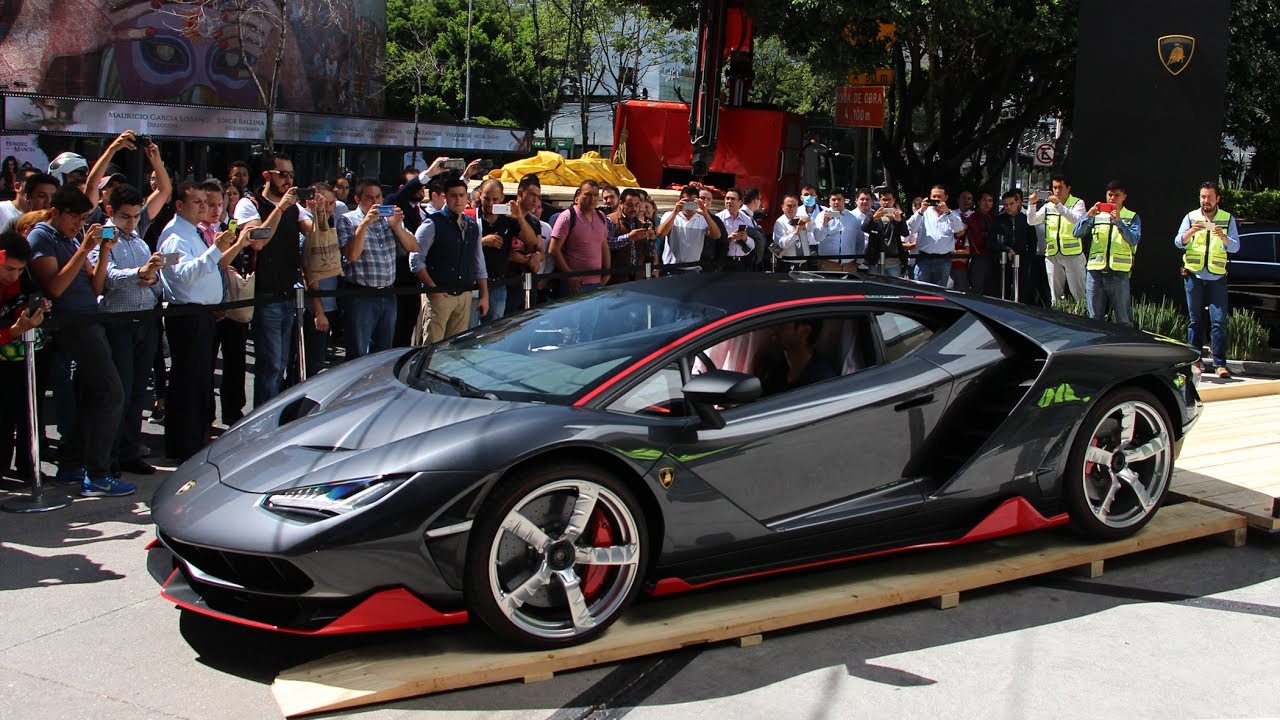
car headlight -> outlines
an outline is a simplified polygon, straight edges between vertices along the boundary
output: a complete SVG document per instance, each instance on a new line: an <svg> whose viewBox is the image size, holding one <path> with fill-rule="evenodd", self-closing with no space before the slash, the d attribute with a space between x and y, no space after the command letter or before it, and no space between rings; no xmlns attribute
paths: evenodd
<svg viewBox="0 0 1280 720"><path fill-rule="evenodd" d="M383 475L331 483L293 488L269 495L264 502L264 507L274 511L315 513L330 517L345 514L377 502L386 496L410 478L412 474Z"/></svg>

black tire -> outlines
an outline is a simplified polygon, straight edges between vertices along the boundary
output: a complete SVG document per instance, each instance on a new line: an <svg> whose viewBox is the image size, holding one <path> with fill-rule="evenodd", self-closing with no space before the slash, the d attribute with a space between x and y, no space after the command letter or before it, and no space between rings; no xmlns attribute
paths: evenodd
<svg viewBox="0 0 1280 720"><path fill-rule="evenodd" d="M1096 403L1086 415L1072 444L1063 483L1071 526L1079 533L1095 539L1112 540L1131 536L1150 521L1166 499L1173 472L1173 436L1167 410L1148 390L1130 387L1111 392ZM1126 441L1125 415L1132 417L1132 430Z"/></svg>
<svg viewBox="0 0 1280 720"><path fill-rule="evenodd" d="M590 464L541 466L502 479L479 509L469 540L464 575L464 589L469 610L496 634L519 644L540 648L563 647L587 642L601 635L622 613L642 587L648 556L648 532L644 513L629 486L611 474ZM589 547L609 547L614 552L591 555ZM594 495L590 512L578 506ZM530 525L542 534L540 541L530 529ZM582 554L587 553L595 562L587 562Z"/></svg>

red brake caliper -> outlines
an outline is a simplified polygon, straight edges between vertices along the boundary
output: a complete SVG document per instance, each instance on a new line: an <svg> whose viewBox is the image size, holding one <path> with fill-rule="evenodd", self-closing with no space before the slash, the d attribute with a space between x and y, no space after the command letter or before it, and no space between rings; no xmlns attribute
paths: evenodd
<svg viewBox="0 0 1280 720"><path fill-rule="evenodd" d="M615 539L612 526L598 507L593 513L588 526L587 536L592 547L609 547L615 545ZM593 599L604 585L607 575L611 568L603 565L590 565L587 569L581 583L582 590L585 598Z"/></svg>

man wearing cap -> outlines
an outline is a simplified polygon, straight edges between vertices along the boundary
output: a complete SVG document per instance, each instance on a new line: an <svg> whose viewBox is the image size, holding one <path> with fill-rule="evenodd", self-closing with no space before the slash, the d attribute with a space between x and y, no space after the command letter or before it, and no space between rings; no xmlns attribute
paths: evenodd
<svg viewBox="0 0 1280 720"><path fill-rule="evenodd" d="M155 183L153 190L146 198L136 229L140 236L145 236L152 219L157 217L171 197L172 189L171 179L161 160L157 145L144 135L140 142L135 131L127 130L116 137L95 162L87 177L85 193L96 206L88 224L104 224L109 217L106 208L110 204L110 191L115 187L128 181L126 176L120 172L109 173L114 158L121 149L136 150L141 149L154 171Z"/></svg>

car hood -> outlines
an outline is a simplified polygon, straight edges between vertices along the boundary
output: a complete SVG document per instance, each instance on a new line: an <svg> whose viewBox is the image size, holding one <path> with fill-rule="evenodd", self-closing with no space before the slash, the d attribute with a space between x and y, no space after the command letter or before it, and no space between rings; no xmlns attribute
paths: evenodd
<svg viewBox="0 0 1280 720"><path fill-rule="evenodd" d="M362 362L359 366L323 374L289 392L222 435L209 447L207 461L217 467L221 483L242 491L260 493L374 475L428 469L415 466L429 432L467 422L520 406L512 402L433 393L408 387L394 375L401 353L382 357L383 362Z"/></svg>

